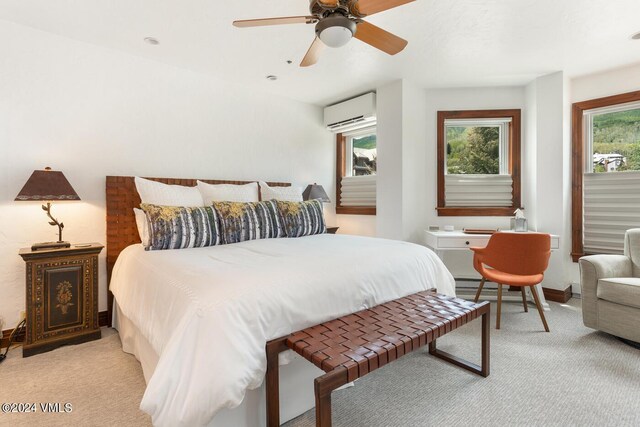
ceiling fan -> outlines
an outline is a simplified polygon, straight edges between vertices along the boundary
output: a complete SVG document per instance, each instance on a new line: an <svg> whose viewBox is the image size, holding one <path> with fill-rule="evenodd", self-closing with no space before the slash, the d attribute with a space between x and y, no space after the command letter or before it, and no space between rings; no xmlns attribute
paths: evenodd
<svg viewBox="0 0 640 427"><path fill-rule="evenodd" d="M316 37L301 63L300 67L306 67L314 64L318 61L320 54L325 46L336 48L344 46L354 37L390 55L394 55L402 51L409 42L372 24L366 22L362 18L415 1L416 0L310 0L310 15L261 19L242 20L234 21L233 25L240 28L263 26L291 24L315 24Z"/></svg>

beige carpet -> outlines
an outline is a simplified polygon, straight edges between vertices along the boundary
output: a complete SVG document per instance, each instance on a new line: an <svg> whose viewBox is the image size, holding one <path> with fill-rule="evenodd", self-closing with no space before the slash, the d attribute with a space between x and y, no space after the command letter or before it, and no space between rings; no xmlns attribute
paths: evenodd
<svg viewBox="0 0 640 427"><path fill-rule="evenodd" d="M640 352L603 333L595 332L582 326L579 300L574 299L568 306L551 303L552 311L547 313L552 333L544 333L536 312L523 313L521 305L510 303L503 306L503 330L492 329L492 360L490 377L483 379L433 358L423 351L412 354L360 380L355 387L334 393L333 419L336 426L373 426L555 425L640 426ZM72 414L0 414L0 425L59 426L149 426L151 420L137 408L145 387L140 366L134 357L121 352L118 334L103 328L103 339L23 359L19 349L13 350L7 360L0 365L0 402L69 402L74 405ZM479 354L479 321L443 337L439 343L441 348L476 361ZM313 410L288 423L288 427L314 426Z"/></svg>
<svg viewBox="0 0 640 427"><path fill-rule="evenodd" d="M73 404L72 413L42 413L38 407L38 413L8 414L0 413L0 426L151 426L151 420L149 416L138 409L146 385L143 376L141 366L134 356L124 353L117 333L114 329L102 328L102 339L74 346L63 347L53 351L22 359L21 348L10 350L9 356L0 366L0 403L11 402L35 403L56 402Z"/></svg>

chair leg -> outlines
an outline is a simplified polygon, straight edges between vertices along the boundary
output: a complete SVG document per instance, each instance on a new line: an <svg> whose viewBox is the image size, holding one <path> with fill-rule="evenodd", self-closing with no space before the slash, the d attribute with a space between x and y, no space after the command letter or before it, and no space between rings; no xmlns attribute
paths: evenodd
<svg viewBox="0 0 640 427"><path fill-rule="evenodd" d="M528 307L527 303L525 287L521 285L520 290L521 288L523 307L524 305L524 311L527 312L528 312Z"/></svg>
<svg viewBox="0 0 640 427"><path fill-rule="evenodd" d="M501 314L502 294L502 284L498 284L498 290L497 307L496 328L498 331L500 328Z"/></svg>
<svg viewBox="0 0 640 427"><path fill-rule="evenodd" d="M536 287L535 285L530 287L540 316L546 332L550 332L544 313L544 311L541 304L537 293Z"/></svg>
<svg viewBox="0 0 640 427"><path fill-rule="evenodd" d="M481 294L481 292L485 283L485 280L487 280L483 277L480 283L475 297L474 302L477 303Z"/></svg>

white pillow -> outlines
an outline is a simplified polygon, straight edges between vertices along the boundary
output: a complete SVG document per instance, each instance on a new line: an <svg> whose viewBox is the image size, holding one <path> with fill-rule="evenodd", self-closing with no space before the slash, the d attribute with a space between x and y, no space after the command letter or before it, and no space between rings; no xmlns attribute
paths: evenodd
<svg viewBox="0 0 640 427"><path fill-rule="evenodd" d="M196 207L200 207L205 206L197 187L190 187L178 185L170 185L137 177L135 177L135 184L141 199L141 203L165 206Z"/></svg>
<svg viewBox="0 0 640 427"><path fill-rule="evenodd" d="M210 205L215 201L244 202L258 202L259 200L258 184L255 182L241 185L231 184L209 184L201 181L197 181L197 187L205 204L206 205Z"/></svg>
<svg viewBox="0 0 640 427"><path fill-rule="evenodd" d="M145 248L150 246L150 240L146 214L142 209L133 208L133 212L134 211L137 228L141 241Z"/></svg>
<svg viewBox="0 0 640 427"><path fill-rule="evenodd" d="M261 199L266 201L271 200L289 201L298 202L303 201L302 193L303 191L301 187L294 186L286 187L270 187L264 182L260 182Z"/></svg>

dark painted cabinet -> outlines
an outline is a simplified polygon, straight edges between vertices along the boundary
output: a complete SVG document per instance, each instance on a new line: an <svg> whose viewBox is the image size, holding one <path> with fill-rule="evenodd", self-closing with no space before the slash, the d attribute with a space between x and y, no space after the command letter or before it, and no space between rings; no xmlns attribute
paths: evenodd
<svg viewBox="0 0 640 427"><path fill-rule="evenodd" d="M98 320L98 256L102 249L102 245L94 243L89 245L79 245L61 249L33 251L29 249L20 249L20 256L26 261L26 313L27 329L23 352L24 357L48 351L63 345L80 343L101 338Z"/></svg>

